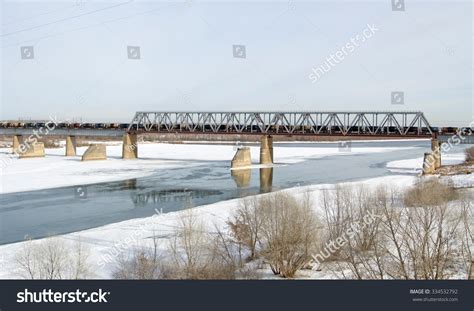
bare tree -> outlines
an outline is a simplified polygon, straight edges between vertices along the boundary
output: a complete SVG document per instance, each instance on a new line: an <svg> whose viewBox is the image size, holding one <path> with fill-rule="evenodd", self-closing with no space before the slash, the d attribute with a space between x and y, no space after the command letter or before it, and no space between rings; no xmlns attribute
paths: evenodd
<svg viewBox="0 0 474 311"><path fill-rule="evenodd" d="M335 266L340 270L350 269L352 275L345 274L344 277L364 279L381 279L385 278L406 279L444 279L452 277L455 273L459 273L460 266L466 273L470 259L472 244L472 211L468 200L453 200L460 197L454 190L436 181L428 180L419 183L401 193L395 189L379 188L366 195L360 196L355 192L351 195L350 212L345 212L351 221L357 220L358 211L371 210L378 215L370 225L361 230L341 248L340 255ZM335 226L344 226L337 222ZM337 201L332 203L337 206Z"/></svg>
<svg viewBox="0 0 474 311"><path fill-rule="evenodd" d="M223 245L218 242L222 235L216 238L213 234L208 231L203 223L192 210L188 210L181 214L178 227L175 231L175 235L169 245L169 251L171 255L171 262L168 266L170 273L170 278L189 279L231 279L235 278L235 263L230 259L231 257L223 255L222 249L218 250L215 245ZM228 253L230 250L223 250Z"/></svg>
<svg viewBox="0 0 474 311"><path fill-rule="evenodd" d="M380 199L376 193L371 192L365 185L359 185L356 187L344 185L338 185L333 189L327 189L322 192L322 204L326 229L326 245L335 241L339 241L338 248L325 251L326 261L333 261L334 265L337 269L336 274L345 277L355 277L359 279L368 278L382 278L382 263L380 260L381 250L378 246L380 238L378 235L381 221L379 207L377 203ZM354 276L344 274L344 270L350 270ZM382 189L378 189L378 192L382 193Z"/></svg>
<svg viewBox="0 0 474 311"><path fill-rule="evenodd" d="M245 198L241 200L239 209L236 212L232 219L227 222L231 230L233 238L238 245L246 247L250 253L248 260L252 260L256 258L257 252L257 244L260 238L260 231L263 219L259 213L260 209L258 207L258 200L255 196L250 198Z"/></svg>
<svg viewBox="0 0 474 311"><path fill-rule="evenodd" d="M160 270L157 261L144 249L134 249L131 255L127 256L123 254L118 257L116 267L113 273L113 277L117 279L156 279L160 278Z"/></svg>
<svg viewBox="0 0 474 311"><path fill-rule="evenodd" d="M158 252L158 239L154 231L153 233L152 240L152 247L151 249L144 246L138 246L132 249L132 251L120 254L117 259L115 268L113 272L113 277L117 279L157 279L165 277L167 275L164 266L161 264Z"/></svg>
<svg viewBox="0 0 474 311"><path fill-rule="evenodd" d="M70 266L70 270L68 274L74 279L81 279L93 276L92 270L90 269L89 254L90 256L89 249L85 247L80 239L74 243L74 248L72 254L70 258L72 265Z"/></svg>
<svg viewBox="0 0 474 311"><path fill-rule="evenodd" d="M317 218L312 208L309 195L306 195L304 199L299 201L292 196L286 193L275 193L262 197L259 201L259 207L263 216L261 233L262 239L262 255L269 264L273 272L283 277L293 277L297 271L306 265L311 261L311 256L315 251L317 239L317 234L319 226Z"/></svg>
<svg viewBox="0 0 474 311"><path fill-rule="evenodd" d="M16 254L15 259L17 267L21 276L25 278L34 279L76 279L91 277L88 261L88 250L83 246L81 241L77 241L71 250L71 246L58 238L50 237L39 241L27 240L24 244L20 251Z"/></svg>

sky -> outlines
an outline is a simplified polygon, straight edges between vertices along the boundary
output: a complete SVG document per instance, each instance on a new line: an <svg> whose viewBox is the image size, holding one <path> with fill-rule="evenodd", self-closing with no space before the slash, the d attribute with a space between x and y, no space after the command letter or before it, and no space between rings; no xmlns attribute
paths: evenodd
<svg viewBox="0 0 474 311"><path fill-rule="evenodd" d="M136 111L422 111L433 126L464 126L473 121L473 1L420 1L404 0L350 1L175 1L107 0L21 1L3 0L0 7L1 13L0 53L1 61L1 100L0 119L47 119L53 116L60 119L105 122L129 122ZM326 60L337 53L343 56L329 64ZM324 69L316 80L314 73L321 65ZM360 39L372 29L370 37ZM341 48L352 44L351 50Z"/></svg>

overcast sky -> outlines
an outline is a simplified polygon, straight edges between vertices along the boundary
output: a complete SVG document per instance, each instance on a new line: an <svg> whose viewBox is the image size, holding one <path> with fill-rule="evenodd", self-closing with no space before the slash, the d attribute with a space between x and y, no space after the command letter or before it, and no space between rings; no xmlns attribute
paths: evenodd
<svg viewBox="0 0 474 311"><path fill-rule="evenodd" d="M41 120L53 115L63 119L79 118L90 121L130 121L136 110L242 111L247 110L325 110L419 110L424 111L432 125L466 125L473 120L473 24L472 1L419 1L405 0L404 11L394 11L390 0L366 1L259 1L206 2L202 1L112 1L67 0L63 1L1 1L1 119L31 118ZM314 82L309 78L313 67L317 68L369 26L378 30L356 46ZM140 47L140 59L128 58L127 46ZM404 92L404 103L392 104L392 92ZM233 45L245 45L245 54L234 55Z"/></svg>

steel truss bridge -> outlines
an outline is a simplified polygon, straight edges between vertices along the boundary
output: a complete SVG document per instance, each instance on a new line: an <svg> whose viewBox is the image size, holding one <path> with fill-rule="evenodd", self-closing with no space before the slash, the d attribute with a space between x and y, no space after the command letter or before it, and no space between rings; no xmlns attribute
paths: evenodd
<svg viewBox="0 0 474 311"><path fill-rule="evenodd" d="M155 112L137 112L128 127L128 132L173 133L240 134L291 135L378 136L429 137L434 135L433 130L428 121L422 112L277 112Z"/></svg>

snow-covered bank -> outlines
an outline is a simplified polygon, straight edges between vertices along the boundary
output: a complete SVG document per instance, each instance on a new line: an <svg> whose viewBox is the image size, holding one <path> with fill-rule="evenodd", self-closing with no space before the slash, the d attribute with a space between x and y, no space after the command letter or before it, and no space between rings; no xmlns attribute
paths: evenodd
<svg viewBox="0 0 474 311"><path fill-rule="evenodd" d="M191 166L198 165L203 162L223 161L230 166L230 162L235 152L235 145L169 144L145 143L139 145L139 160L121 160L122 145L115 145L107 146L108 159L104 161L81 162L80 157L87 148L82 146L78 148L76 157L65 157L65 148L46 149L46 158L17 159L11 157L9 148L0 148L0 163L4 163L0 172L0 193L8 193L96 183L102 182L115 181L148 176L159 170L175 167ZM387 152L413 148L407 147L392 148L366 147L352 147L350 151L340 150L336 147L330 148L320 148L312 146L295 148L283 146L277 146L274 153L276 165L282 165L299 162L309 158L319 158L334 155L346 155ZM259 147L251 146L252 162L258 163Z"/></svg>
<svg viewBox="0 0 474 311"><path fill-rule="evenodd" d="M392 161L387 163L387 167L389 171L396 173L417 173L421 172L423 164L423 157L418 157L420 158L402 160ZM465 159L465 155L461 153L457 153L453 154L442 154L442 165L453 165L463 163Z"/></svg>
<svg viewBox="0 0 474 311"><path fill-rule="evenodd" d="M420 158L402 160L392 161L387 163L387 168L390 172L400 174L410 174L417 175L421 172L423 164L423 157L418 157ZM468 175L459 175L449 176L449 179L455 187L474 187L474 174ZM462 153L455 153L451 154L442 154L442 165L454 165L462 163L465 161L465 155Z"/></svg>
<svg viewBox="0 0 474 311"><path fill-rule="evenodd" d="M135 247L147 244L151 236L155 235L159 236L159 248L165 250L168 246L170 240L182 214L187 211L180 211L163 214L158 214L146 218L129 220L79 232L63 235L58 237L73 248L76 242L80 241L90 252L89 262L95 278L111 278L118 253L130 251ZM211 232L217 228L227 230L226 222L239 206L239 199L235 199L192 208L194 214L205 222ZM0 246L0 279L18 278L19 274L15 260L15 256L27 242L19 242ZM412 176L400 176L396 175L370 179L350 184L357 184L361 183L370 186L375 186L384 184L399 187L405 187L410 185L417 179ZM318 202L322 190L334 187L334 185L327 184L302 187L298 187L285 190L298 197L309 191L314 202ZM319 273L317 278L326 278L330 276ZM39 243L42 239L31 242Z"/></svg>

